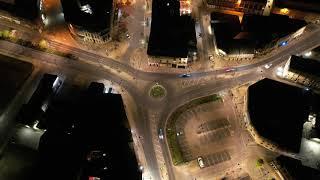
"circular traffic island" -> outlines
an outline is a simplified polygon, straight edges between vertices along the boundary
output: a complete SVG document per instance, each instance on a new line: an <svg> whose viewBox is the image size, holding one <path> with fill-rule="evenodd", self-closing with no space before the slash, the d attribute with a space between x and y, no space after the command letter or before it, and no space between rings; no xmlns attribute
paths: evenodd
<svg viewBox="0 0 320 180"><path fill-rule="evenodd" d="M160 99L166 96L166 90L163 86L158 84L157 82L156 84L152 86L149 92L149 95L154 98L156 99Z"/></svg>

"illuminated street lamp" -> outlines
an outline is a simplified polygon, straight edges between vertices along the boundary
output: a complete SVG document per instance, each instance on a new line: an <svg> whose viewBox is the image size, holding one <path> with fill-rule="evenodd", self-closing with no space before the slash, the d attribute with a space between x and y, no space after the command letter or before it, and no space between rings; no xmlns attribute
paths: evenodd
<svg viewBox="0 0 320 180"><path fill-rule="evenodd" d="M284 15L287 15L289 13L289 9L285 8L281 8L283 9L280 9L280 13Z"/></svg>
<svg viewBox="0 0 320 180"><path fill-rule="evenodd" d="M308 53L307 51L304 55L304 56L309 57L313 54L312 53L310 50Z"/></svg>
<svg viewBox="0 0 320 180"><path fill-rule="evenodd" d="M276 71L277 76L284 77L284 68L282 67L278 67L277 69L277 73Z"/></svg>

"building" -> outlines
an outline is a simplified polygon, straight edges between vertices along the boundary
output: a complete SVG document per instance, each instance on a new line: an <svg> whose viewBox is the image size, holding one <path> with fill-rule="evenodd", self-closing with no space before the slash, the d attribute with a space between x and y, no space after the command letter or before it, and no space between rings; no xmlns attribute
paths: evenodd
<svg viewBox="0 0 320 180"><path fill-rule="evenodd" d="M290 9L293 9L308 12L313 12L320 13L320 2L317 0L275 0L275 6L281 8L287 8L290 12Z"/></svg>
<svg viewBox="0 0 320 180"><path fill-rule="evenodd" d="M211 26L212 30L215 34L217 47L219 54L225 56L230 59L249 58L253 58L254 54L254 44L251 38L249 39L247 38L251 35L248 33L241 33L241 25L238 16L234 15L224 14L215 12L211 14Z"/></svg>
<svg viewBox="0 0 320 180"><path fill-rule="evenodd" d="M319 23L320 21L320 2L316 0L275 0L275 5L272 11L274 13L278 14L287 15L293 18L308 21L306 22Z"/></svg>
<svg viewBox="0 0 320 180"><path fill-rule="evenodd" d="M3 10L9 11L11 13L20 17L25 18L31 20L36 20L39 16L39 6L40 0L0 0L0 8Z"/></svg>
<svg viewBox="0 0 320 180"><path fill-rule="evenodd" d="M236 59L252 59L254 56L256 50L263 49L267 46L273 43L282 38L292 34L291 40L293 39L301 34L302 31L298 33L298 30L305 26L307 22L299 20L291 19L287 16L271 14L270 16L255 15L249 14L245 14L240 23L238 16L214 12L211 15L211 25L212 31L215 34L217 47L222 54L225 54L227 58Z"/></svg>
<svg viewBox="0 0 320 180"><path fill-rule="evenodd" d="M121 95L119 94L104 93L104 84L94 83L84 92L72 92L72 95L65 99L56 100L47 110L48 128L41 138L39 146L41 170L40 169L40 179L54 180L59 179L65 180L76 179L86 180L91 179L124 179L141 180L142 177L133 148L133 143L126 114Z"/></svg>
<svg viewBox="0 0 320 180"><path fill-rule="evenodd" d="M222 10L236 11L241 12L247 14L253 14L262 15L267 7L270 9L271 8L272 8L270 4L268 4L268 0L207 0L207 3L210 8L212 8Z"/></svg>
<svg viewBox="0 0 320 180"><path fill-rule="evenodd" d="M80 39L86 42L99 43L103 43L110 40L110 35L112 28L114 17L114 1L110 0L104 1L106 0L96 0L92 1L84 0L61 0L65 20L69 25L69 29L71 33L75 38Z"/></svg>
<svg viewBox="0 0 320 180"><path fill-rule="evenodd" d="M249 85L248 94L247 107L250 121L257 132L258 135L276 145L281 149L290 152L298 153L300 151L300 147L302 135L303 123L308 120L310 103L308 102L311 97L310 92L298 87L289 85L269 79L264 79L250 86Z"/></svg>
<svg viewBox="0 0 320 180"><path fill-rule="evenodd" d="M186 15L186 14L190 15L192 11L191 0L180 0L180 15Z"/></svg>
<svg viewBox="0 0 320 180"><path fill-rule="evenodd" d="M0 0L1 3L12 4L12 5L15 4L15 0Z"/></svg>
<svg viewBox="0 0 320 180"><path fill-rule="evenodd" d="M240 10L239 6L241 2L242 1L236 0L207 0L207 3L208 5L222 8L229 8L235 10Z"/></svg>
<svg viewBox="0 0 320 180"><path fill-rule="evenodd" d="M320 64L319 60L318 60L307 58L292 55L288 61L285 67L284 77L301 85L303 85L312 88L316 90L320 90L320 74L319 70L320 68Z"/></svg>
<svg viewBox="0 0 320 180"><path fill-rule="evenodd" d="M320 174L319 170L318 170L302 165L301 161L284 156L280 156L270 163L271 165L277 173L282 179L289 180L298 179L296 180L303 179L308 179L313 180L318 179L320 178Z"/></svg>
<svg viewBox="0 0 320 180"><path fill-rule="evenodd" d="M242 9L242 11L246 14L253 14L262 15L264 11L267 4L268 0L241 0L240 6Z"/></svg>
<svg viewBox="0 0 320 180"><path fill-rule="evenodd" d="M168 0L164 1L160 0L155 0L152 4L152 15L151 30L148 43L148 47L147 54L153 57L170 57L163 61L153 62L148 62L152 64L156 63L161 64L167 64L173 67L186 67L189 62L193 61L196 51L197 44L195 28L195 22L190 15L180 15L180 6L179 1L173 0Z"/></svg>

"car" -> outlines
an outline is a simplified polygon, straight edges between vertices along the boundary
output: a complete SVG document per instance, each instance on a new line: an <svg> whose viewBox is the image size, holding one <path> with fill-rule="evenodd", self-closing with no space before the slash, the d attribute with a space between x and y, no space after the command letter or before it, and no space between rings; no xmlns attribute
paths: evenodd
<svg viewBox="0 0 320 180"><path fill-rule="evenodd" d="M164 139L164 136L163 131L160 127L159 131L159 135L158 133L159 139Z"/></svg>
<svg viewBox="0 0 320 180"><path fill-rule="evenodd" d="M180 77L184 78L191 77L191 74L183 74L178 77Z"/></svg>
<svg viewBox="0 0 320 180"><path fill-rule="evenodd" d="M130 39L130 35L128 34L126 34L126 36L129 40Z"/></svg>
<svg viewBox="0 0 320 180"><path fill-rule="evenodd" d="M231 72L237 70L234 68L228 68L224 70L227 72Z"/></svg>
<svg viewBox="0 0 320 180"><path fill-rule="evenodd" d="M94 151L90 151L87 156L87 161L90 161L88 162L92 161L101 160L105 158L106 158L106 153L102 151L98 150L92 150Z"/></svg>
<svg viewBox="0 0 320 180"><path fill-rule="evenodd" d="M198 157L197 160L200 168L204 168L205 166L203 160L203 158L202 157Z"/></svg>
<svg viewBox="0 0 320 180"><path fill-rule="evenodd" d="M288 45L288 41L282 41L281 43L280 41L279 47L285 46Z"/></svg>
<svg viewBox="0 0 320 180"><path fill-rule="evenodd" d="M267 63L264 67L266 68L264 69L269 69L272 65L272 63L268 64Z"/></svg>

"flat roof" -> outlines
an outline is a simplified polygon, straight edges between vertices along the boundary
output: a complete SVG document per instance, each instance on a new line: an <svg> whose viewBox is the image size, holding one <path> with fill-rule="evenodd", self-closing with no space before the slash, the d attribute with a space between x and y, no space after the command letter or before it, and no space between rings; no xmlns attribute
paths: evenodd
<svg viewBox="0 0 320 180"><path fill-rule="evenodd" d="M11 4L15 4L15 0L0 0L0 2Z"/></svg>
<svg viewBox="0 0 320 180"><path fill-rule="evenodd" d="M66 21L72 24L86 29L90 31L98 32L109 29L111 25L111 19L113 11L113 0L61 0L61 2L64 14L64 17Z"/></svg>
<svg viewBox="0 0 320 180"><path fill-rule="evenodd" d="M173 0L164 0L166 1L158 0L153 1L153 6L151 28L148 45L148 49L147 51L148 55L158 56L179 57L183 58L187 57L189 50L196 50L196 44L197 44L195 28L195 22L190 16L184 15L180 16L179 5L179 1Z"/></svg>
<svg viewBox="0 0 320 180"><path fill-rule="evenodd" d="M290 176L295 179L309 179L311 180L320 179L320 171L316 169L315 169L302 165L301 161L288 157L282 155L276 158L276 159L279 165L283 168L285 168L287 173L289 173Z"/></svg>
<svg viewBox="0 0 320 180"><path fill-rule="evenodd" d="M300 57L298 56L292 55L289 67L290 70L299 72L307 74L311 76L315 76L319 78L320 78L320 64L319 60L312 59Z"/></svg>
<svg viewBox="0 0 320 180"><path fill-rule="evenodd" d="M244 15L241 24L240 23L238 16L233 15L229 15L221 13L211 13L211 26L214 30L218 47L223 50L232 52L241 51L241 49L233 49L237 47L241 48L241 46L236 46L240 39L245 49L249 50L251 47L253 52L254 48L262 48L268 43L275 39L283 37L287 35L296 31L302 27L306 25L306 22L301 20L291 19L287 16L272 14L270 16L254 15Z"/></svg>
<svg viewBox="0 0 320 180"><path fill-rule="evenodd" d="M71 179L80 173L82 169L86 168L86 158L89 152L96 150L101 150L107 154L109 166L103 174L101 179L128 179L139 180L142 178L133 148L131 147L132 139L121 95L108 93L95 93L96 91L86 91L78 96L74 97L73 101L54 104L48 109L49 117L48 122L50 122L48 129L41 138L39 149L42 158L45 163L44 173L46 177L52 175L52 177L67 177ZM63 129L70 128L73 123L74 127L71 134L64 133ZM60 166L56 167L57 163Z"/></svg>
<svg viewBox="0 0 320 180"><path fill-rule="evenodd" d="M309 103L308 101L310 96L309 91L269 79L264 79L250 86L248 90L248 109L250 118L253 125L261 136L276 143L285 149L295 152L299 152L302 134L303 123L307 120L309 112Z"/></svg>
<svg viewBox="0 0 320 180"><path fill-rule="evenodd" d="M303 11L308 11L320 13L320 1L318 0L276 0L275 3L276 6L282 8L286 8L295 9Z"/></svg>
<svg viewBox="0 0 320 180"><path fill-rule="evenodd" d="M262 3L267 3L268 0L242 0L242 2L245 1L255 2Z"/></svg>

